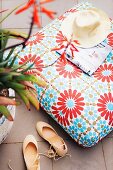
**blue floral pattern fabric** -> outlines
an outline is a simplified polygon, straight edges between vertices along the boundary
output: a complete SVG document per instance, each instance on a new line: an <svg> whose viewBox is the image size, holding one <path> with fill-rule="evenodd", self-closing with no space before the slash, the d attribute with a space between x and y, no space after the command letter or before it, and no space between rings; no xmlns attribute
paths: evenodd
<svg viewBox="0 0 113 170"><path fill-rule="evenodd" d="M45 88L36 86L38 97L41 106L53 119L57 121L66 132L80 145L86 147L90 147L94 145L113 130L113 51L109 54L106 60L92 76L89 76L83 72L69 61L65 64L60 57L61 56L52 49L56 48L63 45L67 41L66 37L64 37L62 32L60 31L60 27L64 19L69 15L79 10L85 9L91 7L92 5L88 3L82 3L67 11L61 16L48 25L36 34L32 36L28 42L26 47L20 53L16 63L22 64L32 56L32 58L28 64L33 63L35 60L34 69L29 72L33 73L37 76L39 76L39 71L41 74L43 79L46 81L47 85ZM111 29L111 32L107 38L105 42L113 47L113 34Z"/></svg>

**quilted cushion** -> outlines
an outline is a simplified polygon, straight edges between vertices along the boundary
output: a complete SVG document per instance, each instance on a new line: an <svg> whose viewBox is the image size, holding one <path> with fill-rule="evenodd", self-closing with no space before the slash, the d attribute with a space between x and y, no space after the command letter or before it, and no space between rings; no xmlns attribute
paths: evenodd
<svg viewBox="0 0 113 170"><path fill-rule="evenodd" d="M32 56L32 58L29 62L31 63L35 61L34 67L36 68L29 72L36 72L36 70L40 71L44 79L47 83L47 87L43 88L36 86L41 107L55 120L60 124L65 131L79 144L85 147L90 147L94 145L104 137L112 131L113 127L113 56L112 51L108 56L106 60L92 76L87 75L74 65L68 61L66 65L62 62L59 54L51 50L52 49L64 45L67 41L60 30L60 27L65 17L73 13L77 10L82 10L83 8L87 8L92 5L88 3L80 4L71 9L48 25L36 34L31 37L27 44L26 48L19 54L20 56L17 61L20 64L24 63L26 60ZM113 44L113 35L112 31L105 41L105 42L112 46Z"/></svg>

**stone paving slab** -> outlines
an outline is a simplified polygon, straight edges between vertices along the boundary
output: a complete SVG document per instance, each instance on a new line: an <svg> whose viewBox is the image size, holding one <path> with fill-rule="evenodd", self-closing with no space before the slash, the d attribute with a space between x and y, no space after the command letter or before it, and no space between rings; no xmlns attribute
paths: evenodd
<svg viewBox="0 0 113 170"><path fill-rule="evenodd" d="M14 123L10 133L7 138L4 142L5 143L22 142L23 142L23 141L26 136L26 135L31 134L32 134L36 137L37 141L43 141L43 140L38 134L36 130L36 125L37 121L46 121L48 124L49 119L47 114L42 110L37 111L37 110L32 107L31 106L31 111L28 111L23 103L21 102L22 103L21 105L17 107L16 111L16 115Z"/></svg>
<svg viewBox="0 0 113 170"><path fill-rule="evenodd" d="M113 170L113 131L104 139L95 146L91 148L83 148L77 145L75 141L70 138L68 134L64 132L62 128L54 121L42 110L37 111L32 107L29 113L23 104L17 107L16 116L13 127L10 134L4 142L4 143L0 145L0 170L9 170L7 165L9 158L11 161L11 165L14 170L26 170L23 158L22 151L22 143L26 135L33 134L38 142L39 147L39 151L45 153L49 146L37 133L35 127L37 121L44 121L49 123L53 126L60 136L64 138L66 141L71 158L67 157L61 159L57 161L53 161L49 159L44 156L41 156L41 170ZM3 27L8 28L18 28L27 32L29 26L30 18L30 10L24 14L15 17L13 16L10 17L10 22L8 19L3 25ZM57 0L53 3L47 4L48 9L54 10L58 12L57 15L58 16L78 2L81 2L81 0L75 1L77 0ZM113 1L109 0L105 1L106 0L89 0L89 2L93 2L96 6L101 8L105 10L113 18ZM26 2L23 0L2 0L0 3L2 2L2 8L12 8L22 2ZM45 26L50 20L46 16L42 15L43 20L42 25ZM38 31L36 26L34 32ZM21 19L22 16L22 21Z"/></svg>
<svg viewBox="0 0 113 170"><path fill-rule="evenodd" d="M9 160L11 160L10 164L13 169L14 170L26 170L26 168L23 157L22 150L22 143L15 143L11 144L1 144L0 147L0 170L9 170L8 165ZM44 156L41 156L40 161L41 170L52 170L52 160L51 160L48 158ZM48 145L44 142L38 142L39 150L39 151L44 153L48 148Z"/></svg>
<svg viewBox="0 0 113 170"><path fill-rule="evenodd" d="M102 142L104 154L106 164L107 170L113 170L113 138L106 138L102 140Z"/></svg>
<svg viewBox="0 0 113 170"><path fill-rule="evenodd" d="M56 0L52 2L44 5L44 7L48 7L46 8L57 12L58 13L54 16L57 17L61 15L67 10L73 6L75 6L77 4L77 0ZM46 16L46 15L42 13L42 25L43 27L47 25L47 24L51 22L51 19Z"/></svg>
<svg viewBox="0 0 113 170"><path fill-rule="evenodd" d="M69 153L71 154L71 158L67 157L64 158L56 162L54 162L53 166L53 170L59 170L57 169L64 170L106 170L103 154L101 141L98 145L97 145L91 148L83 148L79 146L72 140L68 140L67 142L66 140L68 147Z"/></svg>
<svg viewBox="0 0 113 170"><path fill-rule="evenodd" d="M2 23L2 27L7 28L29 28L29 24L31 21L31 11L33 9L29 9L31 10L28 10L25 12L21 13L17 15L14 14L14 13L9 16L8 19L7 19ZM13 0L3 0L2 3L2 9L8 9L8 11L2 14L3 17L13 9L17 6L25 2L25 0L18 0L20 1L16 0L15 1Z"/></svg>

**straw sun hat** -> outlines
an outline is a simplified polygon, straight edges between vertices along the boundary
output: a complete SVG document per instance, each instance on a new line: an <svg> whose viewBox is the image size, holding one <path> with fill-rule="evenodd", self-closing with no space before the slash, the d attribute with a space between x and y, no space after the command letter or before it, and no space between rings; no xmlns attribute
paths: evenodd
<svg viewBox="0 0 113 170"><path fill-rule="evenodd" d="M88 48L93 47L97 45L102 42L102 41L106 39L107 35L109 34L111 29L111 25L110 20L106 13L99 9L95 8L90 8L88 9L84 9L80 11L78 11L69 15L63 22L61 26L61 30L63 34L64 35L69 39L67 40L73 39L71 40L76 40L80 43L78 44L75 45L81 47L85 48Z"/></svg>

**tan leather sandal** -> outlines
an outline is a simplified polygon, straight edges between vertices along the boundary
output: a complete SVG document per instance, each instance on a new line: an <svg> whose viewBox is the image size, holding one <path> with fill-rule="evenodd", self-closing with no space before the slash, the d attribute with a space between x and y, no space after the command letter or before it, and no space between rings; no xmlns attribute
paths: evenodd
<svg viewBox="0 0 113 170"><path fill-rule="evenodd" d="M26 137L23 143L23 151L24 159L26 164L27 170L40 170L40 159L39 155L38 146L37 142L34 136L33 135L30 135L26 136Z"/></svg>
<svg viewBox="0 0 113 170"><path fill-rule="evenodd" d="M58 155L62 157L64 157L67 153L67 147L64 141L50 125L44 122L40 121L38 123L37 121L36 128L40 136L50 143L51 146L53 147L57 154Z"/></svg>

